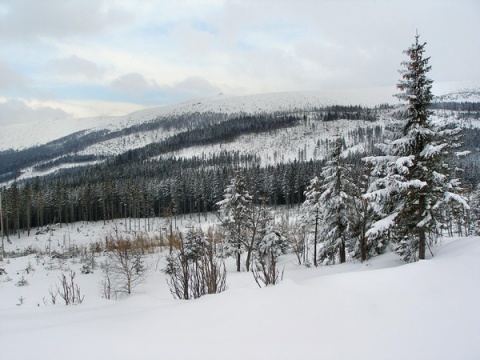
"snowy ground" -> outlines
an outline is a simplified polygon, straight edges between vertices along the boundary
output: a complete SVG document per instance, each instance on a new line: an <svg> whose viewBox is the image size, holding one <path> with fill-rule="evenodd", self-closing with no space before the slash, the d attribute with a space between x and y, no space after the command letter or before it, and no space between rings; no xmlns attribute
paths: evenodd
<svg viewBox="0 0 480 360"><path fill-rule="evenodd" d="M223 293L189 301L174 300L170 294L163 274L153 266L146 282L138 286L132 295L116 300L103 300L99 284L102 272L98 269L92 274L81 274L78 259L52 265L48 255L37 257L33 255L8 259L0 264L8 273L0 276L0 357L5 360L26 359L319 359L480 359L480 237L444 239L442 245L434 250L434 258L407 265L389 252L366 263L350 263L328 267L306 268L296 265L293 257L288 255L281 259L286 272L284 281L275 287L258 289L250 273L235 273L233 263L228 263L228 290ZM102 240L113 224L78 224L43 234L11 238L13 244L6 244L6 251L21 250L30 246L43 250L60 252L66 247ZM58 276L69 269L75 270L85 300L81 305L65 306L60 301L55 305L45 305L43 299L48 298L49 288L59 282ZM150 255L149 261L162 267L164 252ZM153 226L158 232L166 225L157 219ZM29 282L27 286L16 286L22 276ZM178 226L188 226L189 220L179 221ZM118 220L117 227L122 229L125 223ZM35 270L26 272L29 263Z"/></svg>

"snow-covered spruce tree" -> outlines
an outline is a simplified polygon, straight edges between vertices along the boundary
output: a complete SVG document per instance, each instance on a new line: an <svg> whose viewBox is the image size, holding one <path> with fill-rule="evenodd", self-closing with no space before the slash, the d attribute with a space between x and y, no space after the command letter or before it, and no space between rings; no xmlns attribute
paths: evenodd
<svg viewBox="0 0 480 360"><path fill-rule="evenodd" d="M236 172L230 183L226 188L224 192L224 199L218 202L220 220L225 231L225 240L223 244L223 252L225 256L235 256L237 271L241 272L241 255L245 250L245 244L248 243L247 236L247 227L253 203L253 198L248 191L243 177L240 172Z"/></svg>
<svg viewBox="0 0 480 360"><path fill-rule="evenodd" d="M253 275L256 282L259 287L278 284L282 280L283 274L283 270L281 274L277 267L279 256L286 253L289 247L289 244L286 238L279 230L273 222L265 228L265 235L261 238L257 244L257 250L255 253L255 258L254 265L252 269Z"/></svg>
<svg viewBox="0 0 480 360"><path fill-rule="evenodd" d="M353 234L358 240L355 245L353 251L353 256L362 261L367 261L370 257L383 253L388 243L385 238L377 237L379 238L368 237L367 232L373 222L379 220L378 214L374 212L371 202L363 196L368 190L372 181L373 163L364 163L363 166L357 168L357 170L361 170L361 173L356 181L357 185L357 190L355 195L356 201L357 220L353 227Z"/></svg>
<svg viewBox="0 0 480 360"><path fill-rule="evenodd" d="M314 227L314 236L313 243L314 247L313 252L313 262L314 266L318 266L317 257L317 252L318 238L319 228L321 217L321 202L320 204L321 186L320 180L316 175L310 182L306 189L305 194L305 200L302 206L302 210L304 214L303 221L307 227ZM308 266L308 259L305 259L305 262Z"/></svg>
<svg viewBox="0 0 480 360"><path fill-rule="evenodd" d="M259 196L255 197L250 195L242 175L237 172L232 180L230 185L225 189L224 200L217 203L220 211L219 215L225 234L225 240L223 244L223 254L226 256L236 256L237 264L237 271L241 271L241 254L245 253L245 265L246 271L250 271L252 261L256 247L256 243L263 237L266 225L270 220L270 212L266 206L266 202Z"/></svg>
<svg viewBox="0 0 480 360"><path fill-rule="evenodd" d="M338 137L330 157L322 171L321 193L319 198L321 215L323 222L321 231L322 239L322 245L319 251L318 257L320 262L324 264L333 264L338 261L343 264L346 260L346 252L347 246L351 241L352 229L358 221L356 206L356 201L359 199L355 197L356 187L351 177L351 169L350 165L345 163L341 156L342 148L342 141Z"/></svg>
<svg viewBox="0 0 480 360"><path fill-rule="evenodd" d="M476 235L480 235L480 184L478 184L476 188L472 193L471 196L471 200L470 205L471 203L470 216L470 233Z"/></svg>
<svg viewBox="0 0 480 360"><path fill-rule="evenodd" d="M364 159L374 165L373 174L378 177L372 184L365 197L374 204L374 209L381 219L375 222L366 234L370 238L388 238L396 243L396 250L407 262L425 258L428 235L435 235L445 222L445 214L453 207L464 210L468 208L465 198L459 195L460 190L458 180L453 178L453 169L447 162L453 148L457 147L460 129L456 128L441 127L431 121L429 107L433 97L431 92L432 80L426 77L431 68L428 64L429 58L424 56L426 43L420 44L418 33L413 44L406 52L409 60L401 63L405 69L400 71L402 78L396 87L403 92L396 97L406 102L406 114L393 141L378 146L385 152L384 156L370 157Z"/></svg>

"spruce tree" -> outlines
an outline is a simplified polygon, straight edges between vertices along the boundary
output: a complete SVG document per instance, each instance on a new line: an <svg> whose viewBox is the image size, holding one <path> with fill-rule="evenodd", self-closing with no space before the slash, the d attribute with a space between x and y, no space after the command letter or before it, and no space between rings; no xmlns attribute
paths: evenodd
<svg viewBox="0 0 480 360"><path fill-rule="evenodd" d="M230 184L226 188L224 192L224 199L217 203L220 213L220 220L225 230L226 237L223 248L224 255L228 257L232 255L236 257L236 263L237 271L241 272L241 255L245 250L245 244L248 243L247 226L252 208L253 198L248 191L246 187L245 180L241 173L237 171Z"/></svg>
<svg viewBox="0 0 480 360"><path fill-rule="evenodd" d="M341 156L342 148L342 138L337 138L329 160L327 162L322 172L321 194L319 199L321 206L321 212L323 221L322 234L323 245L319 253L319 260L325 264L335 264L338 258L340 263L346 262L346 252L348 243L351 239L352 231L358 221L356 209L356 199L354 195L356 191L356 186L351 177L351 166L344 161Z"/></svg>
<svg viewBox="0 0 480 360"><path fill-rule="evenodd" d="M320 184L320 180L316 175L310 182L306 189L305 194L305 200L302 206L303 214L304 212L303 220L307 225L308 227L313 226L314 228L314 236L313 243L314 247L313 252L313 262L314 266L318 266L317 257L317 248L318 242L319 224L321 217L321 208L320 197L321 193Z"/></svg>
<svg viewBox="0 0 480 360"><path fill-rule="evenodd" d="M400 71L402 78L396 87L403 92L396 97L406 102L406 111L393 140L379 147L385 152L384 156L365 158L375 166L374 173L378 178L372 183L366 198L375 203L375 209L381 220L375 222L367 233L371 238L386 237L396 241L396 249L408 262L425 258L428 235L436 235L445 221L445 216L453 207L463 209L468 207L464 198L459 195L460 189L458 180L454 178L454 172L448 161L454 147L458 147L458 136L461 129L441 126L432 121L429 108L433 98L431 90L432 82L426 75L432 69L428 64L429 58L424 56L426 43L420 43L418 33L413 45L404 52L408 57L408 61L401 62L404 69Z"/></svg>

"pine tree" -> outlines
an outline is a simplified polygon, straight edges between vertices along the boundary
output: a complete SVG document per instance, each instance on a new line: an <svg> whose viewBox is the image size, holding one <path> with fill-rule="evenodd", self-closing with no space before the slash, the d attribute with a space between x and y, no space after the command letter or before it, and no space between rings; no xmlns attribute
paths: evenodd
<svg viewBox="0 0 480 360"><path fill-rule="evenodd" d="M356 200L354 196L356 187L351 177L351 166L345 163L341 156L342 148L342 142L340 138L337 138L331 157L322 171L322 181L321 188L322 192L319 199L321 206L321 211L323 223L322 232L322 237L323 245L319 254L319 260L324 263L329 264L335 263L338 257L340 263L346 262L346 251L349 240L351 241L352 229L358 221L356 210Z"/></svg>
<svg viewBox="0 0 480 360"><path fill-rule="evenodd" d="M441 127L431 121L429 107L433 98L431 91L432 81L427 75L431 68L428 64L429 58L424 56L426 43L419 43L419 35L417 34L413 45L405 52L410 60L401 63L406 68L400 71L402 78L397 86L403 93L397 95L400 100L406 101L406 114L392 141L379 147L385 152L384 156L365 158L375 166L374 173L378 178L372 183L366 198L375 203L375 209L380 218L366 234L371 238L388 237L395 241L397 245L396 251L408 261L425 258L427 235L436 235L441 224L445 223L445 215L452 206L463 209L468 207L464 198L458 194L460 189L458 180L453 178L453 168L446 162L453 148L458 146L458 135L461 129Z"/></svg>
<svg viewBox="0 0 480 360"><path fill-rule="evenodd" d="M314 226L314 236L313 243L314 247L313 252L313 262L314 266L318 266L317 257L317 249L318 241L319 225L321 213L321 206L320 199L321 191L320 186L321 186L319 177L315 176L310 182L306 189L305 194L305 200L302 206L304 214L304 222L309 226Z"/></svg>
<svg viewBox="0 0 480 360"><path fill-rule="evenodd" d="M220 219L226 232L226 237L223 250L225 256L235 255L236 261L237 272L241 271L241 255L245 249L245 244L248 243L247 236L247 225L253 202L253 198L247 190L244 177L237 171L230 184L226 188L224 194L224 199L217 203L220 213Z"/></svg>

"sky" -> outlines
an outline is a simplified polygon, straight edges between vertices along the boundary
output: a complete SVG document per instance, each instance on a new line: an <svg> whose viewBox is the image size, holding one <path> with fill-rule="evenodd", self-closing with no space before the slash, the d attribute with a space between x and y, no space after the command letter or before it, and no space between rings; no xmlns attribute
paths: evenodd
<svg viewBox="0 0 480 360"><path fill-rule="evenodd" d="M324 91L371 87L390 86L398 82L400 65L407 57L401 52L412 44L417 29L421 40L427 42L426 55L431 57L431 79L439 82L480 80L480 41L480 0L243 0L239 1L217 0L0 0L0 125L41 120L125 114L143 108L175 104L194 98L209 97L218 94L237 95L289 91Z"/></svg>

